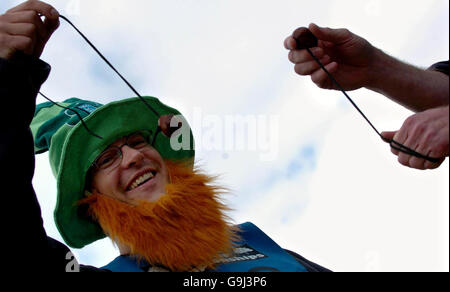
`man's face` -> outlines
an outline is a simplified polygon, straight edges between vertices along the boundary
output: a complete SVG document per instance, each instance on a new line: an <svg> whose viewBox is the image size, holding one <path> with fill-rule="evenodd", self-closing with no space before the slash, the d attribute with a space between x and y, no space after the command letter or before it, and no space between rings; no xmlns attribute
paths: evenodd
<svg viewBox="0 0 450 292"><path fill-rule="evenodd" d="M144 200L150 202L157 201L165 192L165 187L168 182L168 170L161 156L154 148L149 145L134 148L129 145L124 145L127 141L126 136L111 144L108 149L115 147L121 147L122 157L116 158L121 162L115 167L111 167L104 169L95 169L92 180L92 187L101 193L122 201L137 200Z"/></svg>

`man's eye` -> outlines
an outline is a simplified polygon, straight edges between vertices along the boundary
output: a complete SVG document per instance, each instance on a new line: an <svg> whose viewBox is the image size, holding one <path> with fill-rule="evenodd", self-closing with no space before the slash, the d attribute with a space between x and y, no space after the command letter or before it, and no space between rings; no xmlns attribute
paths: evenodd
<svg viewBox="0 0 450 292"><path fill-rule="evenodd" d="M144 141L136 141L132 143L131 143L130 147L131 146L134 148L144 147L146 144L146 142Z"/></svg>
<svg viewBox="0 0 450 292"><path fill-rule="evenodd" d="M128 141L128 145L133 148L140 148L144 147L148 144L145 138L143 137L133 137L133 139L131 139Z"/></svg>
<svg viewBox="0 0 450 292"><path fill-rule="evenodd" d="M99 158L98 163L99 166L102 167L108 166L110 164L114 161L115 156L116 155L112 153L108 153Z"/></svg>

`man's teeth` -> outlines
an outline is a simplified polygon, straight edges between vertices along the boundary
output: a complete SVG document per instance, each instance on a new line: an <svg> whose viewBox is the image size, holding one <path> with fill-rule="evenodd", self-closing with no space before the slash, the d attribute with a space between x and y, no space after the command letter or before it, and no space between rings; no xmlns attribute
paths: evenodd
<svg viewBox="0 0 450 292"><path fill-rule="evenodd" d="M144 182L154 177L153 173L151 172L149 172L141 176L134 181L130 187L130 190L132 190L134 189Z"/></svg>

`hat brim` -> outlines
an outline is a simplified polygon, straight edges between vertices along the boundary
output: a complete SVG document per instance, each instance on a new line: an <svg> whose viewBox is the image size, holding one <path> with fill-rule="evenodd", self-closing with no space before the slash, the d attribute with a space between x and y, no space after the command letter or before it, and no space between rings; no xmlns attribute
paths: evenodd
<svg viewBox="0 0 450 292"><path fill-rule="evenodd" d="M83 120L91 131L104 139L100 139L93 136L79 122L68 135L64 142L57 179L57 201L54 213L55 223L64 241L72 248L81 248L97 240L104 238L105 234L97 223L80 214L77 203L84 197L85 189L86 174L94 161L102 151L117 139L139 130L149 130L155 133L157 129L159 116L149 110L139 98L132 98L106 104L96 110ZM170 139L161 133L157 135L153 146L165 160L189 160L193 162L195 154L193 136L190 130L190 148L186 150L175 150L171 147ZM169 114L182 115L176 109L166 106L155 97L143 97L160 116Z"/></svg>

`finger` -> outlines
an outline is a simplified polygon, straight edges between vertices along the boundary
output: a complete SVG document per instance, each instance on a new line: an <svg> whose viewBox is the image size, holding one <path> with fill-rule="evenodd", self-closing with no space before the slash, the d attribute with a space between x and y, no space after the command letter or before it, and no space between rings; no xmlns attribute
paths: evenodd
<svg viewBox="0 0 450 292"><path fill-rule="evenodd" d="M400 147L400 146L396 144L396 143L404 145L404 143L407 138L408 137L404 127L403 127L398 131L396 132L392 140L396 142L397 143L391 142L391 146ZM391 147L391 151L393 154L398 156L398 161L403 165L407 166L408 160L409 162L409 157L405 156L406 154L398 150L393 147Z"/></svg>
<svg viewBox="0 0 450 292"><path fill-rule="evenodd" d="M409 161L411 157L410 155L402 152L399 152L398 155L398 159L397 157L398 162L404 166L409 167L410 167L409 162Z"/></svg>
<svg viewBox="0 0 450 292"><path fill-rule="evenodd" d="M391 145L391 149L390 147L392 153L397 156L399 153L400 152L396 149L392 147L391 141L392 141L394 137L397 132L398 131L384 131L386 132L382 132L381 134L383 141L390 144Z"/></svg>
<svg viewBox="0 0 450 292"><path fill-rule="evenodd" d="M399 155L399 151L396 149L392 147L391 148L391 153L392 153L397 156Z"/></svg>
<svg viewBox="0 0 450 292"><path fill-rule="evenodd" d="M36 25L29 23L7 23L2 26L5 32L9 34L14 36L17 35L26 36L31 38L35 40L39 33L37 28Z"/></svg>
<svg viewBox="0 0 450 292"><path fill-rule="evenodd" d="M407 133L408 135L405 141L400 142L402 138L401 136L397 137L397 133L394 137L395 141L416 152L418 152L417 150L419 146L419 141L418 141L416 136L412 136ZM405 153L401 151L398 155L398 161L403 165L414 168L412 164L411 165L411 161L413 161L414 156L410 154ZM398 131L402 133L402 130Z"/></svg>
<svg viewBox="0 0 450 292"><path fill-rule="evenodd" d="M321 66L314 60L312 61L311 61L299 64L296 64L294 68L295 72L300 75L310 75L320 68ZM324 57L320 59L320 62L325 66L329 64L331 60L331 58L327 55L324 56Z"/></svg>
<svg viewBox="0 0 450 292"><path fill-rule="evenodd" d="M399 131L395 132L394 137L391 139L397 143L390 142L392 146L393 145L397 147L401 147L395 143L407 146L408 148L408 146L404 144L408 137L407 126L406 128L404 124L401 129ZM392 147L391 146L391 151L393 154L398 156L398 161L402 164L404 165L408 163L409 159L409 155L405 156L406 154Z"/></svg>
<svg viewBox="0 0 450 292"><path fill-rule="evenodd" d="M314 60L307 50L291 50L288 55L289 60L293 63L296 64L307 62ZM324 52L322 48L316 47L317 48L312 48L311 51L317 58L321 58L324 56Z"/></svg>
<svg viewBox="0 0 450 292"><path fill-rule="evenodd" d="M384 142L389 143L390 143L390 142L394 137L397 131L385 131L381 133L382 138Z"/></svg>
<svg viewBox="0 0 450 292"><path fill-rule="evenodd" d="M334 29L322 27L320 27L313 23L312 22L309 26L310 31L319 39L325 41L330 42L334 44L340 44L345 42L348 41L351 36L351 32L349 30L345 29Z"/></svg>
<svg viewBox="0 0 450 292"><path fill-rule="evenodd" d="M425 170L425 159L420 158L413 156L412 156L409 161L408 163L410 166L412 168L420 170Z"/></svg>
<svg viewBox="0 0 450 292"><path fill-rule="evenodd" d="M410 167L421 170L424 170L425 168L425 164L426 160L425 159L414 156L410 156L408 164L410 165ZM419 145L416 149L415 151L421 154L425 155L425 149L423 146Z"/></svg>
<svg viewBox="0 0 450 292"><path fill-rule="evenodd" d="M35 25L38 33L41 38L45 38L48 34L46 29L42 21L35 11L22 11L20 12L11 13L4 15L6 16L5 20L10 23L18 24L19 23L27 23Z"/></svg>
<svg viewBox="0 0 450 292"><path fill-rule="evenodd" d="M33 38L26 36L19 35L15 35L13 36L9 35L7 40L11 47L15 49L17 51L22 51L26 54L28 55L32 55L34 50L35 41Z"/></svg>
<svg viewBox="0 0 450 292"><path fill-rule="evenodd" d="M48 18L53 19L55 20L59 18L59 14L57 10L50 5L46 3L39 1L33 0L31 1L27 1L7 11L7 13L12 12L24 11L31 10L41 14Z"/></svg>
<svg viewBox="0 0 450 292"><path fill-rule="evenodd" d="M296 48L296 42L294 38L292 37L294 36L290 36L286 38L284 42L284 47L288 50L295 50Z"/></svg>
<svg viewBox="0 0 450 292"><path fill-rule="evenodd" d="M406 127L402 127L399 131L396 132L393 138L394 141L398 143L407 146L403 143L408 139L408 133L407 129L404 128Z"/></svg>
<svg viewBox="0 0 450 292"><path fill-rule="evenodd" d="M33 23L39 26L42 32L45 32L45 35L43 35L43 40L48 40L53 33L59 26L60 25L59 16L55 18L50 18L45 16L44 22L40 17L40 15L38 15L36 11L32 10L22 10L24 11L15 12L10 14L20 14L26 12L30 13L34 13L36 16L34 19ZM55 9L55 13L59 13L56 11Z"/></svg>
<svg viewBox="0 0 450 292"><path fill-rule="evenodd" d="M330 89L334 87L331 80L321 67L313 73L311 75L311 80L320 88L326 89ZM335 62L334 62L327 64L325 67L329 73L333 74L334 73L338 70L338 64Z"/></svg>
<svg viewBox="0 0 450 292"><path fill-rule="evenodd" d="M442 158L437 162L433 162L426 160L424 164L424 169L435 169L439 167L445 160L445 158L446 157ZM432 151L430 151L427 155L429 157L436 158L440 157L438 156L440 155Z"/></svg>
<svg viewBox="0 0 450 292"><path fill-rule="evenodd" d="M35 25L28 23L24 23L14 24L8 23L3 26L7 32L10 41L12 40L11 37L25 37L30 39L32 43L24 47L20 46L20 48L15 47L16 43L7 42L13 49L17 49L24 52L29 55L32 55L33 50L36 44L38 36L37 30ZM28 43L23 38L19 38L19 43Z"/></svg>

